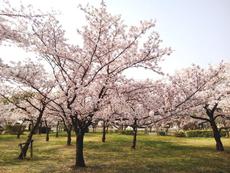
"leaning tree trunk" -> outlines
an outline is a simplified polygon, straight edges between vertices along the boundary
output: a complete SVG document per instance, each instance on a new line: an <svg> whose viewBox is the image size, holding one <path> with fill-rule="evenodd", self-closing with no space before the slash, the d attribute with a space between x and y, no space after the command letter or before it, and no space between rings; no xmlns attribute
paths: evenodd
<svg viewBox="0 0 230 173"><path fill-rule="evenodd" d="M81 129L79 129L77 133L76 131L76 155L75 168L79 167L83 167L87 166L85 164L83 150L84 135L84 131Z"/></svg>
<svg viewBox="0 0 230 173"><path fill-rule="evenodd" d="M210 123L212 128L214 137L216 142L216 150L219 151L224 151L224 149L223 145L221 141L221 135L219 130L218 129L217 125L216 125L215 121L211 121Z"/></svg>
<svg viewBox="0 0 230 173"><path fill-rule="evenodd" d="M39 114L39 115L35 124L35 126L33 126L29 134L24 146L22 148L20 153L18 157L19 160L23 160L26 156L27 151L31 142L33 135L36 131L39 126L39 125L41 121L42 116L45 108L43 108Z"/></svg>
<svg viewBox="0 0 230 173"><path fill-rule="evenodd" d="M105 142L106 138L106 123L107 122L103 121L103 125L102 136L102 142Z"/></svg>
<svg viewBox="0 0 230 173"><path fill-rule="evenodd" d="M18 157L19 160L23 160L26 156L27 151L29 147L29 145L31 142L33 134L31 132L28 136L28 137L23 147L22 148L20 153Z"/></svg>
<svg viewBox="0 0 230 173"><path fill-rule="evenodd" d="M224 151L224 149L223 145L221 141L221 136L220 131L217 126L215 121L216 117L214 117L214 112L216 111L218 104L217 102L211 109L210 109L208 104L205 105L204 108L206 111L206 113L209 118L209 120L208 120L210 124L213 131L213 135L216 142L216 150L219 151Z"/></svg>

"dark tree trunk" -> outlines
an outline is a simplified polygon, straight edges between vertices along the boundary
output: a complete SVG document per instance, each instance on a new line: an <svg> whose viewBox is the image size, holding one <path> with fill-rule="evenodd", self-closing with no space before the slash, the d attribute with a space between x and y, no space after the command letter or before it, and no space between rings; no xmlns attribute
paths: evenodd
<svg viewBox="0 0 230 173"><path fill-rule="evenodd" d="M80 130L79 130L77 134L76 135L76 157L75 168L79 167L83 167L87 166L85 164L83 152L83 148L84 136L84 132Z"/></svg>
<svg viewBox="0 0 230 173"><path fill-rule="evenodd" d="M28 120L32 123L29 124L29 131L31 132L34 127L34 123L33 120Z"/></svg>
<svg viewBox="0 0 230 173"><path fill-rule="evenodd" d="M22 148L20 153L18 157L19 160L23 160L26 156L27 151L29 147L29 145L31 142L33 135L36 131L39 126L39 125L41 121L41 120L45 107L43 107L43 108L40 112L36 122L35 125L36 126L33 126L29 134L24 146Z"/></svg>
<svg viewBox="0 0 230 173"><path fill-rule="evenodd" d="M214 116L214 112L216 111L218 104L217 102L213 107L214 108L210 109L208 104L204 106L204 108L206 111L206 113L209 118L209 122L213 131L214 138L216 142L216 150L219 151L224 151L224 149L223 145L221 141L221 136L220 131L217 126L215 120Z"/></svg>
<svg viewBox="0 0 230 173"><path fill-rule="evenodd" d="M58 120L56 127L56 138L59 137L59 122Z"/></svg>
<svg viewBox="0 0 230 173"><path fill-rule="evenodd" d="M219 131L217 126L215 122L216 121L212 121L210 122L211 124L211 128L212 126L213 133L216 143L216 150L219 151L224 151L224 149L223 145L221 141L221 136L220 131Z"/></svg>
<svg viewBox="0 0 230 173"><path fill-rule="evenodd" d="M22 134L24 129L23 126L24 121L23 120L22 125L21 123L18 127L17 135L17 139L20 139L20 135Z"/></svg>
<svg viewBox="0 0 230 173"><path fill-rule="evenodd" d="M93 133L97 132L96 131L96 126L93 126Z"/></svg>
<svg viewBox="0 0 230 173"><path fill-rule="evenodd" d="M135 117L133 127L133 140L132 149L136 149L136 145L137 131L137 120Z"/></svg>
<svg viewBox="0 0 230 173"><path fill-rule="evenodd" d="M48 126L47 121L45 119L46 132L46 141L49 141L49 134L50 130Z"/></svg>
<svg viewBox="0 0 230 173"><path fill-rule="evenodd" d="M69 130L68 128L67 133L67 145L70 146L71 144L71 129Z"/></svg>
<svg viewBox="0 0 230 173"><path fill-rule="evenodd" d="M227 129L226 132L226 137L229 138L230 136L229 129Z"/></svg>
<svg viewBox="0 0 230 173"><path fill-rule="evenodd" d="M153 126L149 127L149 132L152 133L152 127Z"/></svg>
<svg viewBox="0 0 230 173"><path fill-rule="evenodd" d="M21 149L21 151L18 157L19 160L23 160L26 156L27 151L29 147L29 145L32 139L33 134L31 132L28 136L28 137L24 145Z"/></svg>
<svg viewBox="0 0 230 173"><path fill-rule="evenodd" d="M106 138L106 123L107 122L103 121L103 125L102 136L102 142L105 142Z"/></svg>
<svg viewBox="0 0 230 173"><path fill-rule="evenodd" d="M48 127L46 127L46 141L49 141L49 133L50 131Z"/></svg>
<svg viewBox="0 0 230 173"><path fill-rule="evenodd" d="M20 138L21 133L19 131L17 134L17 139L21 139Z"/></svg>
<svg viewBox="0 0 230 173"><path fill-rule="evenodd" d="M42 132L42 120L39 124L38 133L39 134L43 133Z"/></svg>
<svg viewBox="0 0 230 173"><path fill-rule="evenodd" d="M135 126L133 129L133 140L132 149L136 149L136 144L137 132L137 128Z"/></svg>

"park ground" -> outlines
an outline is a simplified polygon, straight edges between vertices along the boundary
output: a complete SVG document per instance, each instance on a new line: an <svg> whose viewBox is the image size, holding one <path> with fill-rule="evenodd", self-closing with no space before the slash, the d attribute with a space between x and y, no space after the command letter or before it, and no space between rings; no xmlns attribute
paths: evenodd
<svg viewBox="0 0 230 173"><path fill-rule="evenodd" d="M132 136L112 133L108 134L106 143L101 142L101 133L87 133L85 139L85 159L87 166L86 168L82 168L74 171L72 168L74 164L75 144L74 146L75 137L72 138L73 142L71 146L66 146L66 137L63 135L56 138L54 134L51 135L49 142L45 142L45 135L35 135L34 140L34 155L33 159L28 158L28 159L21 161L16 159L19 152L18 144L24 141L26 137L24 134L19 140L13 135L0 135L0 173L75 173L73 172L82 173L230 173L230 138L223 138L223 142L225 147L225 152L215 152L215 146L214 139L210 138L182 138L169 136L141 135L138 136L137 146L136 150L131 149Z"/></svg>

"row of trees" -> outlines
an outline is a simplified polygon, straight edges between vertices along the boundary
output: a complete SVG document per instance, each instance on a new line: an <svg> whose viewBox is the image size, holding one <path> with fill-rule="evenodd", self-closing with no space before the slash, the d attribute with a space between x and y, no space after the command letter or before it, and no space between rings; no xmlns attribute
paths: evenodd
<svg viewBox="0 0 230 173"><path fill-rule="evenodd" d="M83 39L74 45L69 43L65 36L65 32L55 15L34 12L24 8L18 11L10 7L0 10L0 42L10 41L28 51L36 54L36 58L16 63L6 64L0 61L1 99L1 120L12 114L19 119L28 119L34 123L18 158L23 160L34 134L42 120L46 121L50 120L54 122L62 121L68 134L67 144L71 144L71 131L74 130L76 137L76 158L75 167L85 167L83 151L84 136L89 126L100 120L106 124L110 123L114 126L127 125L133 128L134 134L133 149L136 145L137 128L143 127L164 122L177 120L186 122L193 118L210 123L216 142L216 148L219 152L224 150L220 137L220 130L217 125L217 120L221 118L227 121L229 85L229 79L224 64L204 70L195 65L171 76L167 76L157 81L146 81L142 82L126 79L122 72L130 68L144 68L162 74L158 64L163 58L171 53L171 49L162 47L159 35L154 29L155 23L151 21L143 21L138 25L129 27L124 24L120 16L114 16L107 11L106 6L102 0L100 8L86 7L80 9L85 13L87 24L76 32ZM50 68L44 68L45 62Z"/></svg>

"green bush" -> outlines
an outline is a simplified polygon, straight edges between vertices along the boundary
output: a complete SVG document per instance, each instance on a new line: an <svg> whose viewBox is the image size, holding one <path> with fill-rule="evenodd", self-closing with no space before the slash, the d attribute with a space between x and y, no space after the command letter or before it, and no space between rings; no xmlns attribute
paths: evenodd
<svg viewBox="0 0 230 173"><path fill-rule="evenodd" d="M176 131L174 135L177 137L186 137L186 136L185 132L181 131L177 131L177 133Z"/></svg>
<svg viewBox="0 0 230 173"><path fill-rule="evenodd" d="M213 131L211 130L189 130L191 131L187 131L186 134L187 137L213 137ZM224 137L226 136L226 131L221 131L221 136Z"/></svg>
<svg viewBox="0 0 230 173"><path fill-rule="evenodd" d="M166 136L166 132L164 131L159 131L157 134L157 135L162 136Z"/></svg>
<svg viewBox="0 0 230 173"><path fill-rule="evenodd" d="M26 127L19 124L14 124L16 125L6 125L5 128L6 133L13 134L23 134L23 132L25 128Z"/></svg>

